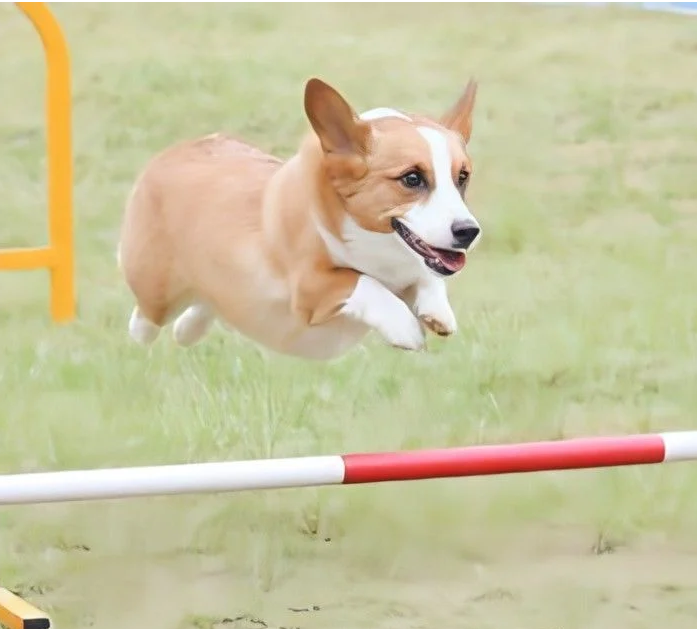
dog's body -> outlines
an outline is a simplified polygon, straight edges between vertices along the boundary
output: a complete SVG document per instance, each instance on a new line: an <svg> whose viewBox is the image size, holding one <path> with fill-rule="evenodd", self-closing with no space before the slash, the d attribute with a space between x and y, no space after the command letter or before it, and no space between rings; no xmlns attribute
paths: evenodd
<svg viewBox="0 0 697 629"><path fill-rule="evenodd" d="M359 117L335 90L315 78L306 85L305 109L313 129L294 156L286 162L220 133L170 147L151 161L135 184L126 208L119 248L119 262L137 303L128 326L132 337L145 345L155 340L161 327L174 319L173 338L185 347L200 340L216 319L273 351L322 361L342 355L374 328L393 346L415 350L424 347L424 325L439 334L452 334L457 325L448 301L444 278L462 270L465 252L476 241L480 228L462 200L471 167L465 148L470 132L475 90L473 82L441 124L389 110L373 110Z"/></svg>

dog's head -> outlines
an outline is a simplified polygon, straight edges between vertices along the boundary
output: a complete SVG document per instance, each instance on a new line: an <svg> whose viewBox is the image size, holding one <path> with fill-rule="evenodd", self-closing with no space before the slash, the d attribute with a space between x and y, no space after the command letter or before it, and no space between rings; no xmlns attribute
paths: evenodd
<svg viewBox="0 0 697 629"><path fill-rule="evenodd" d="M375 109L359 115L336 90L319 79L313 78L307 82L305 92L305 112L319 141L324 175L342 202L344 211L362 228L373 232L390 233L404 243L411 255L419 256L427 267L440 276L453 275L464 267L466 256L479 239L480 226L465 202L465 195L472 173L472 164L466 149L471 134L473 109L477 84L471 80L453 107L439 120L406 114L390 109Z"/></svg>

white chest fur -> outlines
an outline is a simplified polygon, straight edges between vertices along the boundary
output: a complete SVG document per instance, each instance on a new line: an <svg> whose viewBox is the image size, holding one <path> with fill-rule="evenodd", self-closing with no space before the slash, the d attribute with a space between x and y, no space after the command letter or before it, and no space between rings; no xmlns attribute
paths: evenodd
<svg viewBox="0 0 697 629"><path fill-rule="evenodd" d="M319 225L320 233L335 264L354 269L372 277L394 292L398 292L413 284L429 273L423 261L409 250L394 233L385 234L373 232L363 229L348 216L343 225L343 242Z"/></svg>

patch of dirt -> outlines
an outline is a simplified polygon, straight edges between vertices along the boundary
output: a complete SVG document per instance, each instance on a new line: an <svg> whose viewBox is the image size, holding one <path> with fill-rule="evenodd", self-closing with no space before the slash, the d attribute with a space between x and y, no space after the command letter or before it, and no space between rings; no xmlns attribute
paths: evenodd
<svg viewBox="0 0 697 629"><path fill-rule="evenodd" d="M565 629L652 628L659 625L677 629L693 629L697 613L696 549L684 550L648 543L637 549L614 548L611 554L565 534L546 536L537 539L525 533L514 545L497 547L498 559L478 562L449 557L403 568L392 577L372 577L324 558L292 564L274 586L264 592L249 574L241 574L223 558L187 555L165 560L103 559L65 581L61 591L47 594L53 606L71 608L73 628L121 629L127 626L146 626L152 629L354 629L361 626L376 629L460 628Z"/></svg>

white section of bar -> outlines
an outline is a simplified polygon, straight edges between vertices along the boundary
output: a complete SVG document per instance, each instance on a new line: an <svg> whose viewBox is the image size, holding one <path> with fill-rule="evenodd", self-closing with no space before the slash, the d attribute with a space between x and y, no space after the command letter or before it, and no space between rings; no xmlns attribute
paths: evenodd
<svg viewBox="0 0 697 629"><path fill-rule="evenodd" d="M346 468L341 456L319 456L277 459L116 468L0 475L0 501L1 505L77 501L180 494L208 493L342 484Z"/></svg>
<svg viewBox="0 0 697 629"><path fill-rule="evenodd" d="M671 432L661 433L660 435L663 440L665 448L664 462L697 460L697 431L682 431L680 432Z"/></svg>

